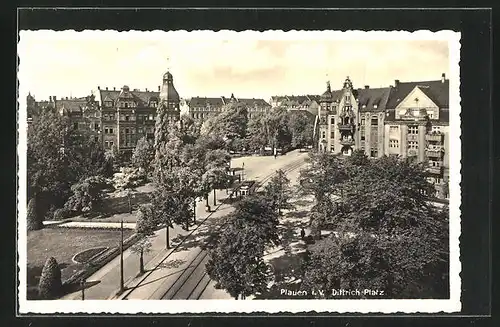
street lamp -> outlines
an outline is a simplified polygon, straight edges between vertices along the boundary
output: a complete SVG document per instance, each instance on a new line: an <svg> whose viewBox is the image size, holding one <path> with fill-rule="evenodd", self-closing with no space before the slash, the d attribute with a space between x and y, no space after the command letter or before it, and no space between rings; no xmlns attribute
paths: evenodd
<svg viewBox="0 0 500 327"><path fill-rule="evenodd" d="M120 251L120 294L124 292L124 272L123 253L124 234L123 225L123 215L121 218L120 228L121 232Z"/></svg>

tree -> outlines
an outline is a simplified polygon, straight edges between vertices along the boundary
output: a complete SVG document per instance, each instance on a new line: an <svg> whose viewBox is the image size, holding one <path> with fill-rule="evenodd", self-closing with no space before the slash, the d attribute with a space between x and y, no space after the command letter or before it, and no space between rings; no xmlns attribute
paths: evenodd
<svg viewBox="0 0 500 327"><path fill-rule="evenodd" d="M232 219L228 225L222 230L216 245L209 253L209 260L206 265L208 275L217 283L216 287L226 289L230 295L236 299L245 297L266 290L268 279L268 269L263 259L264 249L264 244L259 237L258 226L248 221L237 219Z"/></svg>
<svg viewBox="0 0 500 327"><path fill-rule="evenodd" d="M343 219L337 222L337 234L319 242L313 247L306 280L311 286L322 288L340 287L357 288L375 287L383 291L389 298L410 298L447 297L448 245L448 210L439 211L427 203L426 194L432 190L432 185L427 182L425 172L422 165L406 160L384 157L372 161L345 183L345 196L342 202Z"/></svg>
<svg viewBox="0 0 500 327"><path fill-rule="evenodd" d="M94 176L85 178L80 181L71 187L73 193L66 203L65 208L72 211L84 213L84 214L98 211L102 209L102 201L104 196L103 191L108 185L107 181L102 176Z"/></svg>
<svg viewBox="0 0 500 327"><path fill-rule="evenodd" d="M150 204L146 204L140 206L137 212L136 229L136 233L138 236L138 240L131 248L133 252L139 255L139 273L144 275L144 258L143 260L144 253L150 251L151 244L150 237L154 235L154 231L155 231L159 221L155 218L154 213L153 206Z"/></svg>
<svg viewBox="0 0 500 327"><path fill-rule="evenodd" d="M154 149L152 145L146 138L147 137L143 137L138 140L137 144L132 156L132 163L135 167L140 169L144 172L147 178L154 156Z"/></svg>
<svg viewBox="0 0 500 327"><path fill-rule="evenodd" d="M36 198L31 198L29 202L28 201L27 212L27 227L28 231L34 230L38 230L43 228L43 223L41 218L39 217L36 205Z"/></svg>
<svg viewBox="0 0 500 327"><path fill-rule="evenodd" d="M280 244L280 241L277 227L279 223L278 217L272 202L265 197L260 195L254 195L243 198L242 200L235 204L235 215L236 219L247 221L250 224L255 224L254 232L259 235L259 237L265 245L271 244L276 245Z"/></svg>
<svg viewBox="0 0 500 327"><path fill-rule="evenodd" d="M264 114L258 113L251 118L248 122L247 135L247 142L249 149L263 151L264 147L268 144L267 139L266 130L265 130L263 121L264 119Z"/></svg>
<svg viewBox="0 0 500 327"><path fill-rule="evenodd" d="M325 207L334 205L332 203L333 200L337 201L337 198L343 194L343 184L347 177L344 165L338 157L328 153L315 152L310 154L308 160L309 166L300 171L300 184L299 191L303 194L314 194L316 209L310 217L311 221L312 233L318 238L321 234L321 226L327 212ZM321 221L314 221L318 219Z"/></svg>
<svg viewBox="0 0 500 327"><path fill-rule="evenodd" d="M314 117L313 115L306 111L293 111L289 113L289 130L291 131L292 137L291 143L292 147L302 147L308 145L312 145L313 141Z"/></svg>
<svg viewBox="0 0 500 327"><path fill-rule="evenodd" d="M280 210L293 208L289 202L291 195L290 181L287 177L285 172L280 169L276 173L265 187L265 192L266 196L270 199L273 206L277 211L280 216L282 211Z"/></svg>
<svg viewBox="0 0 500 327"><path fill-rule="evenodd" d="M57 262L55 258L49 257L46 261L41 274L38 288L39 294L42 299L54 299L61 295L62 287L61 275L61 271Z"/></svg>
<svg viewBox="0 0 500 327"><path fill-rule="evenodd" d="M247 131L248 117L248 110L245 104L237 102L231 102L224 106L223 111L218 115L211 118L205 122L202 128L202 135L218 135L224 139L226 143L226 148L230 150L235 150L234 147L236 141L245 139Z"/></svg>

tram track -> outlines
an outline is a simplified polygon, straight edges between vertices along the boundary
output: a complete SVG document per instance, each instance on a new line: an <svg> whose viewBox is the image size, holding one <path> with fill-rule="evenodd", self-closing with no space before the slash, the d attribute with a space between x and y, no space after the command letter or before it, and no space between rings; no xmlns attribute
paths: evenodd
<svg viewBox="0 0 500 327"><path fill-rule="evenodd" d="M163 299L185 299L187 300L192 299L196 300L200 299L211 281L205 268L201 270L201 275L196 276L199 271L198 266L205 265L209 258L209 251L202 249L193 260L192 263L196 262L195 267L190 272L186 279L183 280L182 284L171 297L168 296L171 288L164 294ZM304 164L304 160L297 160L285 166L281 170L287 173L300 167ZM276 175L276 171L265 176L262 180L258 182L258 185L255 190L256 191L262 188L272 177ZM195 280L194 287L190 288L189 294L185 289L181 291L182 287L187 283L190 278ZM217 232L219 232L228 222L226 221L219 227ZM202 258L198 256L202 253ZM182 272L188 271L187 269Z"/></svg>
<svg viewBox="0 0 500 327"><path fill-rule="evenodd" d="M209 285L211 280L205 269L197 269L201 266L204 266L208 260L209 251L200 247L199 251L186 268L181 272L172 285L162 294L161 299L199 299ZM141 279L138 284L127 290L125 295L120 298L126 301L130 294L144 283L150 275L160 267L174 253L183 245L185 240L201 227L224 203L220 203L213 212L206 217L188 234L184 237L182 241L175 246L163 259L144 275ZM305 163L302 158L288 164L281 168L285 173L295 170L300 167ZM255 191L261 189L276 173L276 171L264 176L261 180L257 180L257 185ZM196 279L194 287L186 289L184 287L192 278ZM227 223L227 221L217 227L217 234ZM201 271L201 277L195 275ZM154 292L149 298L150 299L155 296ZM234 195L235 190L232 190L231 195ZM212 242L210 238L206 244Z"/></svg>

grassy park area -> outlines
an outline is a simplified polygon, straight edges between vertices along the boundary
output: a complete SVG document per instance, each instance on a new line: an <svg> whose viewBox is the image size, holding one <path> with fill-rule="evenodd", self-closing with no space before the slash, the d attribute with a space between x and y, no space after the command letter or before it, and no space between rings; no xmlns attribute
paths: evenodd
<svg viewBox="0 0 500 327"><path fill-rule="evenodd" d="M119 229L91 229L75 228L50 227L40 230L27 232L27 276L28 294L35 292L45 261L51 256L56 259L61 269L62 278L63 282L76 272L82 268L82 264L77 264L72 261L74 255L84 250L99 247L106 247L111 248L118 247L121 235ZM129 229L124 229L124 238L131 236L134 231Z"/></svg>

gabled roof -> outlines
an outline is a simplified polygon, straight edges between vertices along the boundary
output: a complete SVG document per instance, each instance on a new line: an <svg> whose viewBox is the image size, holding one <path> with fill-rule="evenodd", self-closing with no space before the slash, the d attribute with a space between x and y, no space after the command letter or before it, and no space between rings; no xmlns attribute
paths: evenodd
<svg viewBox="0 0 500 327"><path fill-rule="evenodd" d="M408 95L415 87L422 86L418 88L427 95L438 107L443 108L449 108L449 80L447 79L443 82L440 80L430 81L408 82L399 82L397 86L392 87L387 105L387 108L392 109L396 108Z"/></svg>
<svg viewBox="0 0 500 327"><path fill-rule="evenodd" d="M389 97L391 88L370 88L366 89L358 89L358 93L359 111L384 111Z"/></svg>
<svg viewBox="0 0 500 327"><path fill-rule="evenodd" d="M59 110L63 109L67 112L70 113L74 113L81 112L83 108L87 106L87 99L83 98L75 98L71 99L61 99L56 100L56 109Z"/></svg>
<svg viewBox="0 0 500 327"><path fill-rule="evenodd" d="M138 106L148 106L150 99L158 100L159 96L159 92L147 91L140 91L132 90L134 91L129 91L132 95L134 100L137 102ZM103 101L110 100L114 102L118 99L121 91L119 90L100 90L100 97Z"/></svg>
<svg viewBox="0 0 500 327"><path fill-rule="evenodd" d="M224 105L224 101L222 97L215 98L197 97L192 97L188 104L191 107L204 107L208 106L215 107L221 107Z"/></svg>
<svg viewBox="0 0 500 327"><path fill-rule="evenodd" d="M270 107L271 105L267 103L264 99L251 99L239 98L238 101L247 105L252 105L262 107Z"/></svg>

